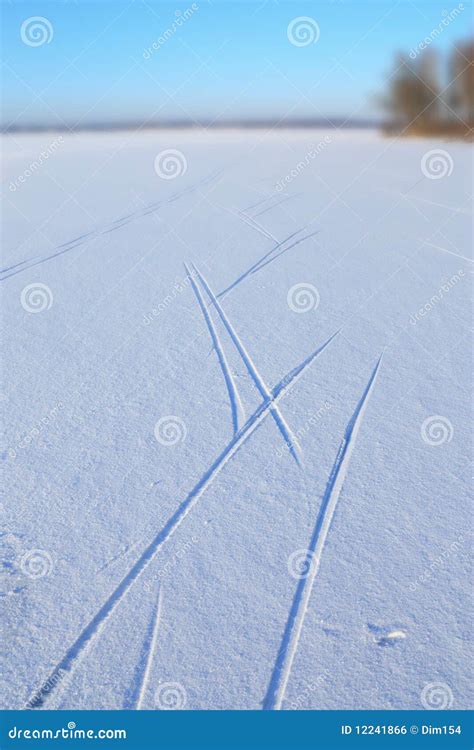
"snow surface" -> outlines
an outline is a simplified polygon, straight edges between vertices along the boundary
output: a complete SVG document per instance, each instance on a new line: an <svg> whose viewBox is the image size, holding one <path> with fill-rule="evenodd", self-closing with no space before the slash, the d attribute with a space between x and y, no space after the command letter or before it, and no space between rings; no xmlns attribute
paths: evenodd
<svg viewBox="0 0 474 750"><path fill-rule="evenodd" d="M2 660L2 706L21 709L40 689L44 708L110 708L261 709L274 678L281 687L282 709L423 709L427 685L441 683L441 700L455 708L469 708L471 590L468 564L470 415L471 151L463 143L387 139L371 131L183 131L64 134L55 152L31 172L31 165L58 135L50 133L4 136L3 377L5 499L2 503L2 605L6 647ZM295 571L299 551L309 548L324 495L336 507L326 536L316 528L319 568ZM193 269L192 278L214 328L217 352L183 263L195 264L215 294L243 279L220 298L226 327ZM184 154L188 169L174 179L162 179L154 169L155 156L169 147ZM275 402L268 403L268 392L341 328L341 331ZM277 662L295 593L300 632L291 629L293 658L280 673ZM449 155L447 174L434 180L421 170L423 156L439 148ZM295 284L311 285L308 312L294 311L287 297ZM381 352L385 353L358 426L351 432L351 423ZM174 444L156 438L160 418L177 416ZM327 482L349 435L350 455L334 484ZM285 444L285 425L300 438L301 466L296 441ZM234 437L230 396L234 401L234 420L246 435ZM249 360L243 361L228 330L232 329ZM147 565L133 567L156 541ZM209 469L231 444L214 477ZM313 231L317 233L280 254L280 250ZM299 230L304 230L272 253L274 245ZM44 284L35 300L26 286ZM324 142L313 159L307 152Z"/></svg>

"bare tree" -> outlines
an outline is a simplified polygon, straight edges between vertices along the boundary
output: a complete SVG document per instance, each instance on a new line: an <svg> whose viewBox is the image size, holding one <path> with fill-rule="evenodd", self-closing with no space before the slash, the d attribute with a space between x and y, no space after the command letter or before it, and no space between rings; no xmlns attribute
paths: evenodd
<svg viewBox="0 0 474 750"><path fill-rule="evenodd" d="M454 110L463 120L471 125L474 123L474 40L471 39L455 45L449 61L449 74L450 82L448 90L450 104Z"/></svg>
<svg viewBox="0 0 474 750"><path fill-rule="evenodd" d="M380 100L390 119L386 125L391 130L410 133L425 132L459 136L472 136L474 121L474 40L470 39L455 46L448 60L447 73L442 71L438 52L432 47L424 49L421 53L417 54L413 51L408 55L401 52L397 55L393 71L388 79L388 93ZM443 91L441 81L448 84Z"/></svg>
<svg viewBox="0 0 474 750"><path fill-rule="evenodd" d="M395 69L389 79L390 83L388 95L383 102L392 119L392 123L399 129L425 127L431 123L439 117L439 102L438 98L440 89L438 74L438 62L436 53L431 50L427 50L413 61L408 55L400 54L396 57Z"/></svg>

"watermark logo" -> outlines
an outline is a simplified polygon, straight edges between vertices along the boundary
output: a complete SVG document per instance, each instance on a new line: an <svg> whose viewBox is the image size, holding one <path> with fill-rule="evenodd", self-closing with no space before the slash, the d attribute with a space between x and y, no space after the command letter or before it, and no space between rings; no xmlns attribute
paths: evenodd
<svg viewBox="0 0 474 750"><path fill-rule="evenodd" d="M296 284L289 289L287 296L287 303L289 307L293 312L301 314L317 309L320 303L320 297L318 289L313 285L307 282L303 282Z"/></svg>
<svg viewBox="0 0 474 750"><path fill-rule="evenodd" d="M46 550L38 549L32 549L25 553L20 560L20 568L24 575L32 579L38 579L50 575L53 568L53 563L51 555Z"/></svg>
<svg viewBox="0 0 474 750"><path fill-rule="evenodd" d="M333 142L331 136L327 135L316 144L312 145L305 155L305 157L295 165L285 177L281 179L276 183L275 188L276 192L281 192L295 179L300 175L302 171L306 169L316 157L324 151L327 146Z"/></svg>
<svg viewBox="0 0 474 750"><path fill-rule="evenodd" d="M184 23L188 21L199 8L197 3L193 2L192 5L183 12L178 9L175 13L175 18L170 25L151 45L143 51L142 55L145 60L147 60L151 58L155 51L159 50L179 29Z"/></svg>
<svg viewBox="0 0 474 750"><path fill-rule="evenodd" d="M300 579L307 578L316 564L316 559L313 552L307 549L298 549L289 556L287 563L288 571L291 576L296 579Z"/></svg>
<svg viewBox="0 0 474 750"><path fill-rule="evenodd" d="M173 286L157 305L148 313L144 314L143 319L143 325L148 326L154 321L152 320L161 314L171 305L178 295L182 294L190 286L192 278L196 276L195 271L192 271L183 278L177 278Z"/></svg>
<svg viewBox="0 0 474 750"><path fill-rule="evenodd" d="M181 561L190 551L193 547L199 543L199 538L193 535L190 539L181 543L175 553L164 563L162 567L158 569L156 575L159 580L162 580L171 574L179 565ZM144 590L148 593L153 593L156 587L156 583L153 579L152 581L146 581L143 586Z"/></svg>
<svg viewBox="0 0 474 750"><path fill-rule="evenodd" d="M54 35L53 27L50 21L46 18L39 16L33 16L35 17L30 17L23 21L20 31L20 35L23 42L25 44L32 47L38 47L51 42Z"/></svg>
<svg viewBox="0 0 474 750"><path fill-rule="evenodd" d="M187 170L187 159L181 151L174 149L168 149L161 152L155 157L154 164L155 171L161 179L170 180L185 174Z"/></svg>
<svg viewBox="0 0 474 750"><path fill-rule="evenodd" d="M446 683L433 682L425 685L421 693L421 702L425 709L430 710L445 710L451 708L454 700L453 694L451 689Z"/></svg>
<svg viewBox="0 0 474 750"><path fill-rule="evenodd" d="M59 136L52 141L47 147L46 149L42 150L36 159L32 161L22 174L21 174L15 179L10 182L9 189L12 192L16 192L30 177L34 175L43 164L53 155L64 140L63 136Z"/></svg>
<svg viewBox="0 0 474 750"><path fill-rule="evenodd" d="M424 176L429 179L436 180L441 179L452 174L454 166L453 160L450 154L446 151L442 149L432 149L424 154L421 160L421 170Z"/></svg>
<svg viewBox="0 0 474 750"><path fill-rule="evenodd" d="M187 701L187 696L186 691L183 685L179 683L169 682L159 684L154 697L155 707L159 710L182 710L185 708Z"/></svg>
<svg viewBox="0 0 474 750"><path fill-rule="evenodd" d="M8 449L8 454L13 460L17 457L19 449L24 449L34 441L50 423L57 419L58 413L64 406L62 402L58 402L51 410L36 423L36 426L32 427L21 436L17 434L18 441L15 446Z"/></svg>
<svg viewBox="0 0 474 750"><path fill-rule="evenodd" d="M51 308L53 301L53 295L51 289L45 284L39 282L35 282L24 287L20 298L22 307L29 313L38 313Z"/></svg>
<svg viewBox="0 0 474 750"><path fill-rule="evenodd" d="M410 591L415 592L421 584L425 584L431 579L433 575L438 573L439 570L445 567L447 561L453 556L458 554L465 539L460 535L459 539L452 542L448 548L446 549L432 561L428 568L426 568L417 576L416 580L411 582L409 586Z"/></svg>
<svg viewBox="0 0 474 750"><path fill-rule="evenodd" d="M289 710L299 710L303 708L308 708L307 704L310 698L312 693L316 692L322 689L326 680L330 679L330 674L328 670L325 670L313 680L307 684L306 688L292 699L288 706Z"/></svg>
<svg viewBox="0 0 474 750"><path fill-rule="evenodd" d="M332 409L332 404L326 400L322 406L314 412L310 413L303 425L296 430L294 434L294 440L288 440L286 441L276 449L275 453L278 459L288 454L288 452L297 447L303 437L310 432L311 429L316 426L321 419Z"/></svg>
<svg viewBox="0 0 474 750"><path fill-rule="evenodd" d="M66 670L59 668L51 675L45 677L45 671L41 667L38 673L36 682L41 685L41 686L27 702L27 708L32 709L41 706L45 695L55 688L56 686L67 674Z"/></svg>
<svg viewBox="0 0 474 750"><path fill-rule="evenodd" d="M447 443L451 442L453 436L454 430L452 423L446 417L439 415L433 415L424 420L421 427L421 436L424 442L432 446L439 446L447 442Z"/></svg>
<svg viewBox="0 0 474 750"><path fill-rule="evenodd" d="M313 17L301 16L293 19L289 24L287 28L287 36L290 43L297 47L304 47L318 42L320 35L320 29L318 24Z"/></svg>
<svg viewBox="0 0 474 750"><path fill-rule="evenodd" d="M463 269L459 269L457 273L443 283L435 294L414 314L410 315L410 324L414 326L423 318L426 317L431 310L444 299L446 294L466 275Z"/></svg>
<svg viewBox="0 0 474 750"><path fill-rule="evenodd" d="M187 429L185 423L180 417L173 415L161 417L155 424L154 433L156 439L161 445L168 446L172 446L180 442L184 442L187 434Z"/></svg>
<svg viewBox="0 0 474 750"><path fill-rule="evenodd" d="M464 3L457 3L459 4L450 11L444 10L443 13L443 18L437 26L433 28L429 34L413 48L410 51L409 55L411 59L414 59L430 46L430 44L437 39L447 26L449 26L452 21L456 19L465 8Z"/></svg>

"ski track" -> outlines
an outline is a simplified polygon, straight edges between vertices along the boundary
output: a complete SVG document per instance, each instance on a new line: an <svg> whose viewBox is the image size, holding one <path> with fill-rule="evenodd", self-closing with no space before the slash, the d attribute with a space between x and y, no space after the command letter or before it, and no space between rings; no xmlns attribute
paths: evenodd
<svg viewBox="0 0 474 750"><path fill-rule="evenodd" d="M36 256L16 263L0 270L0 281L3 281L22 272L53 259L78 247L100 236L117 230L129 223L156 211L162 206L172 202L216 179L219 175L223 173L224 169L221 169L204 178L196 183L173 195L170 198L149 204L143 208L126 216L115 220L105 227L100 229L94 230L73 239L56 247L54 252L46 256Z"/></svg>
<svg viewBox="0 0 474 750"><path fill-rule="evenodd" d="M274 193L270 193L272 194L266 196L258 201L244 208L243 211L247 212L252 210L253 209L274 198Z"/></svg>
<svg viewBox="0 0 474 750"><path fill-rule="evenodd" d="M295 193L297 194L292 194L285 196L280 200L266 207L257 213L252 215L254 219L273 209L286 202L294 198L299 197L303 193Z"/></svg>
<svg viewBox="0 0 474 750"><path fill-rule="evenodd" d="M281 393L285 390L288 383L293 382L295 378L298 379L306 368L313 360L317 354L321 353L326 346L330 343L341 333L342 329L340 329L330 336L328 340L317 351L312 353L298 365L294 368L281 380L277 384L271 391L271 398L275 400L279 398Z"/></svg>
<svg viewBox="0 0 474 750"><path fill-rule="evenodd" d="M222 347L213 322L199 289L186 263L184 263L185 270L190 279L191 284L209 331L211 339L219 361L226 385L231 407L232 419L234 434L238 431L241 425L245 420L245 411L233 376Z"/></svg>
<svg viewBox="0 0 474 750"><path fill-rule="evenodd" d="M298 646L314 582L317 575L324 547L349 465L352 452L355 446L359 430L376 380L382 357L381 355L376 365L365 389L347 426L329 477L308 550L310 563L308 575L299 580L265 698L263 702L263 710L280 710L284 697L293 662Z"/></svg>
<svg viewBox="0 0 474 750"><path fill-rule="evenodd" d="M139 540L131 545L128 545L118 553L108 560L96 571L96 576L102 573L120 559L136 548L142 541L140 538Z"/></svg>
<svg viewBox="0 0 474 750"><path fill-rule="evenodd" d="M254 272L260 269L266 260L268 258L291 239L308 227L308 225L302 227L289 235L284 239L280 241L260 258L249 268L234 280L230 285L220 292L217 296L219 298L227 294L231 291L250 275ZM291 249L291 246L286 249Z"/></svg>
<svg viewBox="0 0 474 750"><path fill-rule="evenodd" d="M268 230L264 226L258 222L252 217L248 215L240 209L236 208L235 211L237 215L246 223L267 238L275 242L278 242L277 238Z"/></svg>
<svg viewBox="0 0 474 750"><path fill-rule="evenodd" d="M267 417L271 409L295 385L306 370L325 349L335 337L337 333L332 336L281 380L271 392L277 395L272 395L260 405L207 469L173 514L145 549L123 578L75 640L38 690L34 698L34 705L26 707L41 708L54 692L59 681L63 686L63 673L70 675L87 648L100 637L108 621L133 584L147 567L164 544L178 528L202 495L222 470Z"/></svg>
<svg viewBox="0 0 474 750"><path fill-rule="evenodd" d="M256 273L266 266L270 264L276 260L280 256L287 252L306 240L320 233L320 230L317 230L297 240L288 247L283 249L278 253L267 260L258 265L259 266L250 272L252 275Z"/></svg>
<svg viewBox="0 0 474 750"><path fill-rule="evenodd" d="M210 300L214 306L239 353L248 371L263 399L267 400L271 399L271 392L265 383L252 359L242 343L240 339L215 295L210 288L207 281L193 263L193 267L206 291ZM301 449L298 441L291 429L287 424L281 412L277 406L271 406L271 414L279 429L283 437L285 442L298 465L301 466Z"/></svg>
<svg viewBox="0 0 474 750"><path fill-rule="evenodd" d="M430 247L451 255L459 258L471 264L474 263L473 259L454 252L435 244L425 240L418 238L418 240L422 245Z"/></svg>
<svg viewBox="0 0 474 750"><path fill-rule="evenodd" d="M161 621L162 599L162 588L160 586L156 600L144 639L140 656L136 669L134 681L130 692L130 696L125 699L123 707L124 710L141 710L146 695L158 639L158 633Z"/></svg>
<svg viewBox="0 0 474 750"><path fill-rule="evenodd" d="M275 241L270 233L261 225L257 222L252 223L254 220L240 209L226 206L216 202L216 206L229 214L234 217L239 218L245 222L248 226L257 231L267 239L272 239L270 240Z"/></svg>

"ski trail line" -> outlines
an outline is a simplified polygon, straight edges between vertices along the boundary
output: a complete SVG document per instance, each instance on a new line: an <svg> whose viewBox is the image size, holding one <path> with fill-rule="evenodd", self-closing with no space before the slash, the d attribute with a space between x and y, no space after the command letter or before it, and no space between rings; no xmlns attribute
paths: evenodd
<svg viewBox="0 0 474 750"><path fill-rule="evenodd" d="M281 247L298 234L306 229L307 225L292 233L283 240L279 242L254 263L254 264L233 281L230 285L220 292L217 296L219 298L227 294L235 287L256 270L257 271L264 265L264 261ZM291 249L292 245L285 249Z"/></svg>
<svg viewBox="0 0 474 750"><path fill-rule="evenodd" d="M448 254L452 255L466 261L471 264L474 263L473 259L454 252L440 246L432 243L426 240L422 240L421 238L418 238L418 241L425 245L444 252Z"/></svg>
<svg viewBox="0 0 474 750"><path fill-rule="evenodd" d="M308 549L309 571L307 575L299 580L286 624L266 695L263 702L263 710L280 710L284 697L293 662L297 649L314 582L319 569L321 557L350 461L351 456L368 402L375 383L382 357L377 362L365 389L347 426L328 480Z"/></svg>
<svg viewBox="0 0 474 750"><path fill-rule="evenodd" d="M243 345L239 337L228 318L222 307L203 276L193 263L193 267L213 304L230 336L245 364L249 373L262 397L267 401L272 398L271 393L262 378L253 361ZM301 450L298 440L285 421L283 416L277 406L273 405L271 408L271 414L279 429L291 453L299 466L301 466Z"/></svg>
<svg viewBox="0 0 474 750"><path fill-rule="evenodd" d="M285 390L288 383L292 382L296 379L299 379L301 375L308 365L313 361L315 354L311 353L307 358L294 368L283 378L276 385L271 391L271 398L280 400L280 394ZM317 353L319 353L341 333L342 327L329 337Z"/></svg>
<svg viewBox="0 0 474 750"><path fill-rule="evenodd" d="M264 196L266 197L260 199L256 202L250 205L245 207L243 210L245 212L251 211L252 209L256 208L266 202L273 199L275 197L274 193L269 194L271 195Z"/></svg>
<svg viewBox="0 0 474 750"><path fill-rule="evenodd" d="M257 231L267 239L270 239L275 242L279 241L260 224L253 219L248 215L241 210L237 208L228 207L221 204L214 204L231 215L244 221L248 226Z"/></svg>
<svg viewBox="0 0 474 750"><path fill-rule="evenodd" d="M254 219L258 217L284 203L294 198L299 197L303 193L296 193L298 194L293 194L285 196L280 200L266 207L255 214L252 215Z"/></svg>
<svg viewBox="0 0 474 750"><path fill-rule="evenodd" d="M202 495L222 470L269 414L271 408L292 388L315 359L322 353L337 334L335 334L309 355L303 363L292 370L276 387L277 395L271 397L260 405L207 469L173 514L145 549L123 578L75 640L54 668L35 695L34 708L41 707L53 693L58 683L58 674L62 683L63 673L71 673L88 646L100 636L111 616L129 590L133 583L147 567L163 544L167 541L181 524Z"/></svg>
<svg viewBox="0 0 474 750"><path fill-rule="evenodd" d="M251 275L252 274L256 273L269 264L273 262L282 255L295 247L306 240L320 233L320 230L317 230L297 240L289 246L281 250L275 255L269 258L264 262L260 263L255 269L251 271Z"/></svg>
<svg viewBox="0 0 474 750"><path fill-rule="evenodd" d="M231 406L232 418L234 433L236 433L245 420L245 411L234 379L216 331L214 324L198 287L188 266L184 263L185 270L191 282L192 287L209 330L210 336L218 358L226 385Z"/></svg>
<svg viewBox="0 0 474 750"><path fill-rule="evenodd" d="M141 538L131 545L127 546L107 561L97 570L95 574L98 575L102 573L112 565L120 559L136 548L144 540Z"/></svg>
<svg viewBox="0 0 474 750"><path fill-rule="evenodd" d="M0 270L0 281L3 281L17 274L44 263L72 250L103 235L116 230L129 223L155 211L162 206L175 200L189 193L197 190L204 185L216 179L219 175L223 173L224 169L221 169L216 172L212 173L195 184L188 187L174 194L168 198L147 205L133 213L115 220L103 227L81 235L69 241L55 247L53 252L45 256L35 256L16 263Z"/></svg>
<svg viewBox="0 0 474 750"><path fill-rule="evenodd" d="M142 705L147 692L154 656L156 649L161 616L162 602L162 590L160 586L156 603L155 603L143 643L139 661L136 669L134 685L130 699L126 700L123 709L128 710L141 710Z"/></svg>
<svg viewBox="0 0 474 750"><path fill-rule="evenodd" d="M252 217L248 215L236 207L232 212L237 216L241 218L246 224L257 231L268 239L270 239L276 243L278 242L278 239L270 232Z"/></svg>

